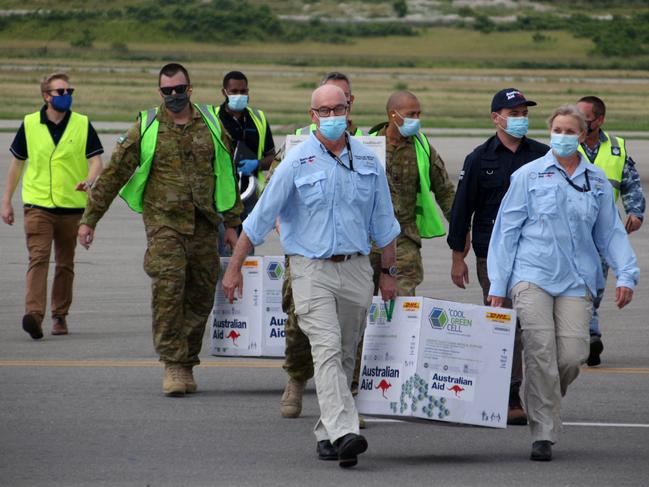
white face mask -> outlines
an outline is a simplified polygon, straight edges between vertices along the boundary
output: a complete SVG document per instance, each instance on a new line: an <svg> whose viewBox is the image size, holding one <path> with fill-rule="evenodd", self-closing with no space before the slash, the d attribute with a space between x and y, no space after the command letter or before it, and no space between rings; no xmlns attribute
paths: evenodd
<svg viewBox="0 0 649 487"><path fill-rule="evenodd" d="M228 107L232 110L237 112L242 111L247 107L248 101L248 95L236 95L228 95Z"/></svg>

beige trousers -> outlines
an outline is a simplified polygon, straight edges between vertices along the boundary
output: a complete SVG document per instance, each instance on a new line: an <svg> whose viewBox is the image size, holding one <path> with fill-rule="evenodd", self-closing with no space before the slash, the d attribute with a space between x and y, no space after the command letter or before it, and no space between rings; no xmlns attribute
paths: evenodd
<svg viewBox="0 0 649 487"><path fill-rule="evenodd" d="M580 297L562 296L554 297L530 282L519 282L512 290L513 305L521 324L525 370L524 399L533 441L548 440L556 443L561 427L560 411L561 399L566 393L568 387L579 374L581 365L586 361L589 353L589 323L593 308L591 295Z"/></svg>
<svg viewBox="0 0 649 487"><path fill-rule="evenodd" d="M356 256L346 261L337 263L327 260L314 260L299 256L290 256L290 264L294 303L299 326L309 339L314 366L314 378L321 415L314 429L317 441L328 440L332 442L349 433L359 433L358 414L350 389L354 366L356 349L365 327L367 314L372 298L372 269L367 256Z"/></svg>

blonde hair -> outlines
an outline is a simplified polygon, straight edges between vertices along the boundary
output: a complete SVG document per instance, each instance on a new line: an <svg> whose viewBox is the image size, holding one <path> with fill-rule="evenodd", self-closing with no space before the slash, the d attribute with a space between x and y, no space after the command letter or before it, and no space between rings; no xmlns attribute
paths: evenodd
<svg viewBox="0 0 649 487"><path fill-rule="evenodd" d="M562 105L553 111L553 112L547 120L548 128L552 128L553 120L558 116L569 116L574 118L578 122L581 132L585 132L587 129L587 123L583 114L575 105Z"/></svg>
<svg viewBox="0 0 649 487"><path fill-rule="evenodd" d="M69 77L66 73L62 72L57 72L49 74L43 77L40 84L41 93L48 93L51 82L58 79L69 83Z"/></svg>

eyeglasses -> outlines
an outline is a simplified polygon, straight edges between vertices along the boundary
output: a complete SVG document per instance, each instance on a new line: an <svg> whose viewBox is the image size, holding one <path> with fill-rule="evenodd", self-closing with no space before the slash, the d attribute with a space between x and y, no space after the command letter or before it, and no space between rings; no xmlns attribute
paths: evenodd
<svg viewBox="0 0 649 487"><path fill-rule="evenodd" d="M333 112L334 116L339 116L343 115L347 112L348 106L340 104L342 105L336 105L334 108L328 107L311 108L311 110L317 113L319 117L328 117Z"/></svg>
<svg viewBox="0 0 649 487"><path fill-rule="evenodd" d="M46 91L51 94L53 92L57 93L60 97L66 94L72 95L75 89L73 88L59 88L57 89L50 89Z"/></svg>
<svg viewBox="0 0 649 487"><path fill-rule="evenodd" d="M173 94L171 93L175 91L176 94L182 94L186 92L189 86L188 84L183 84L174 86L166 87L161 87L159 88L162 93L162 94L167 96Z"/></svg>

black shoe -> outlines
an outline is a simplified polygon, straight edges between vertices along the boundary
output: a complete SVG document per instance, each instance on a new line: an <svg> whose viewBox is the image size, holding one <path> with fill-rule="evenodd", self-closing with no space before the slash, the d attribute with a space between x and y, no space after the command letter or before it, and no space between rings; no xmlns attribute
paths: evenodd
<svg viewBox="0 0 649 487"><path fill-rule="evenodd" d="M551 448L552 442L545 440L533 442L530 459L534 461L551 461L552 457L552 450Z"/></svg>
<svg viewBox="0 0 649 487"><path fill-rule="evenodd" d="M334 445L335 445L338 455L339 465L342 468L347 468L355 466L357 463L357 455L366 451L368 446L367 440L362 435L358 435L353 433L349 433L335 441Z"/></svg>
<svg viewBox="0 0 649 487"><path fill-rule="evenodd" d="M317 449L318 459L326 461L338 460L338 453L337 451L329 440L323 440L317 442Z"/></svg>
<svg viewBox="0 0 649 487"><path fill-rule="evenodd" d="M41 324L41 320L39 320L38 316L32 313L28 313L23 316L22 322L22 326L23 330L29 334L33 340L37 340L42 338L43 336L42 328Z"/></svg>
<svg viewBox="0 0 649 487"><path fill-rule="evenodd" d="M601 365L601 360L600 356L604 348L603 343L600 337L596 335L592 335L590 339L590 352L589 356L587 360L587 365L591 367Z"/></svg>

